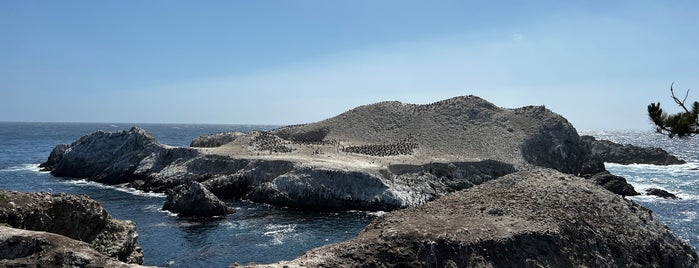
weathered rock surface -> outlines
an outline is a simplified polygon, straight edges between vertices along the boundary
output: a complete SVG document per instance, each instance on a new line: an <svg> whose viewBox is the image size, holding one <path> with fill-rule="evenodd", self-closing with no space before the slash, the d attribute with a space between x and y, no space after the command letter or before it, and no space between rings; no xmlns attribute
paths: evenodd
<svg viewBox="0 0 699 268"><path fill-rule="evenodd" d="M0 223L15 228L53 233L88 243L90 247L104 255L120 261L139 264L143 262L143 253L137 242L138 235L134 222L113 219L99 203L85 196L61 194L37 193L26 193L0 190Z"/></svg>
<svg viewBox="0 0 699 268"><path fill-rule="evenodd" d="M578 174L584 163L590 160L585 147L575 129L566 119L542 106L529 106L516 109L504 109L476 96L461 96L425 105L407 104L393 101L361 106L332 118L315 123L285 127L272 131L276 135L286 140L303 142L341 141L343 146L375 144L392 144L403 142L419 145L415 157L449 159L449 161L480 160L494 160L520 166L526 164L553 168L567 173Z"/></svg>
<svg viewBox="0 0 699 268"><path fill-rule="evenodd" d="M596 174L590 177L591 180L595 182L595 183L612 192L624 196L633 196L640 195L640 193L636 192L632 185L627 182L625 178L611 174L605 171Z"/></svg>
<svg viewBox="0 0 699 268"><path fill-rule="evenodd" d="M643 164L666 165L685 164L685 161L677 158L661 148L646 148L628 144L624 145L615 143L607 140L598 140L591 136L581 136L582 140L590 150L592 155L590 156L594 159L605 162L623 164Z"/></svg>
<svg viewBox="0 0 699 268"><path fill-rule="evenodd" d="M163 208L164 210L168 210L176 213L180 216L186 217L190 216L199 217L209 217L225 215L235 211L231 208L227 207L226 204L205 188L201 183L195 181L187 185L182 185L170 191L166 202Z"/></svg>
<svg viewBox="0 0 699 268"><path fill-rule="evenodd" d="M89 178L94 181L109 184L117 184L127 182L133 179L131 176L141 160L155 150L160 149L164 146L158 144L151 134L140 128L135 127L128 131L110 132L98 131L82 137L69 145L58 145L52 152L47 162L40 165L46 170L50 170L53 175L63 177Z"/></svg>
<svg viewBox="0 0 699 268"><path fill-rule="evenodd" d="M654 188L648 188L650 189L646 189L646 195L651 195L667 199L679 199L676 195L665 190Z"/></svg>
<svg viewBox="0 0 699 268"><path fill-rule="evenodd" d="M698 267L699 261L695 251L671 232L652 212L632 202L605 190L584 179L547 169L518 172L444 197L421 206L388 213L376 219L354 239L341 243L324 246L310 251L296 260L267 265L252 265L256 267Z"/></svg>
<svg viewBox="0 0 699 268"><path fill-rule="evenodd" d="M0 225L0 266L5 267L134 267L144 267L139 265L124 263L95 250L90 244L60 235L47 232L26 230L8 227Z"/></svg>

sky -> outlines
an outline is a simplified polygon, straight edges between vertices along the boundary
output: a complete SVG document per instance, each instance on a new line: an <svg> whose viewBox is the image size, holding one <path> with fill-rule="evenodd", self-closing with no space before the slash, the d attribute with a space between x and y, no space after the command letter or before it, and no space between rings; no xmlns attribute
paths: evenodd
<svg viewBox="0 0 699 268"><path fill-rule="evenodd" d="M239 124L294 124L320 121L361 105L394 100L421 105L460 95L477 95L503 108L515 108L530 105L543 105L568 119L578 130L621 129L651 129L645 106L657 101L672 112L679 111L670 97L669 86L674 81L679 94L690 88L690 100L699 100L699 1L370 1L189 1L167 0L129 1L0 1L0 121Z"/></svg>

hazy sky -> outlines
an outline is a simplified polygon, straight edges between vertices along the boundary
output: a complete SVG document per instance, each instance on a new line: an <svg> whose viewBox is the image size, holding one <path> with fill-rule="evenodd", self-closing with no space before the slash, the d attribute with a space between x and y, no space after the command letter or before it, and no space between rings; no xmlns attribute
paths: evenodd
<svg viewBox="0 0 699 268"><path fill-rule="evenodd" d="M459 95L478 95L501 107L512 108L527 105L542 105L568 118L578 129L650 129L645 113L647 104L658 101L674 110L668 89L672 80L680 90L691 89L690 99L699 98L699 1L542 1L250 1L0 1L0 121L118 122L291 124L318 121L363 104L392 100L414 103L428 103Z"/></svg>

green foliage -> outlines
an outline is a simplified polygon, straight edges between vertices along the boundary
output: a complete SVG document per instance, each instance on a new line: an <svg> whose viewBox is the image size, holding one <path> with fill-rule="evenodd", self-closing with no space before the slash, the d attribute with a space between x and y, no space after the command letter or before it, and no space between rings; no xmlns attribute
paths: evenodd
<svg viewBox="0 0 699 268"><path fill-rule="evenodd" d="M694 101L690 110L685 104L689 91L687 91L687 95L681 100L675 96L672 84L670 88L673 100L685 111L673 115L669 115L662 110L659 102L648 105L648 116L656 127L657 132L665 134L671 138L675 136L681 137L691 137L699 133L699 102Z"/></svg>

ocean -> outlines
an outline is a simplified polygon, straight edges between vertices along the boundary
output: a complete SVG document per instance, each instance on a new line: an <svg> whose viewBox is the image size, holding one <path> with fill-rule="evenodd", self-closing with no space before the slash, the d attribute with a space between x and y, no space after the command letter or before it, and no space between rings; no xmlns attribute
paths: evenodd
<svg viewBox="0 0 699 268"><path fill-rule="evenodd" d="M139 234L139 242L145 253L144 264L167 267L227 267L234 263L269 263L296 258L308 250L323 245L347 240L356 236L377 214L360 212L331 213L307 212L242 201L229 201L229 205L236 208L238 212L221 219L209 220L180 219L161 209L165 199L164 195L122 189L80 180L53 177L49 173L39 171L38 164L45 161L54 146L61 143L70 143L81 136L97 130L116 131L129 129L133 124L74 123L0 123L0 189L35 192L40 191L85 194L99 201L116 219L127 219L136 222ZM622 143L661 147L689 162L684 165L663 167L650 165L628 165L606 164L607 169L614 174L624 176L640 192L649 187L661 188L677 194L682 200L667 200L645 196L630 198L654 211L674 232L687 241L696 249L699 245L699 170L693 170L699 167L699 139L670 139L650 131L580 131L585 134ZM188 146L192 139L200 135L226 131L268 130L275 126L234 125L137 124L153 134L161 143L178 146Z"/></svg>
<svg viewBox="0 0 699 268"><path fill-rule="evenodd" d="M161 209L166 199L163 194L146 193L107 186L87 181L53 177L48 173L39 171L38 164L45 160L55 145L62 143L70 143L83 135L97 130L114 131L127 130L134 124L19 123L0 123L0 189L34 192L64 192L74 194L85 194L99 201L114 218L133 220L137 225L140 246L144 249L144 264L165 267L228 267L234 263L269 263L296 258L311 249L327 244L348 240L356 236L377 215L363 212L329 213L307 212L242 201L230 201L229 206L236 208L237 212L221 219L205 220L181 219ZM193 139L201 135L227 131L271 130L272 126L223 125L144 124L137 124L153 134L160 143L178 146L188 146Z"/></svg>

